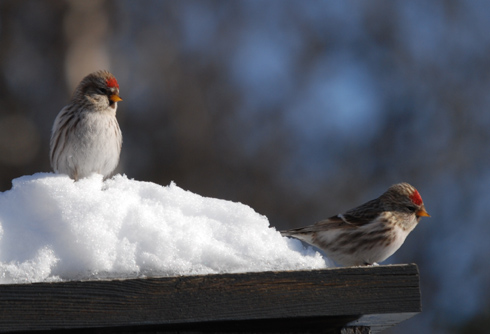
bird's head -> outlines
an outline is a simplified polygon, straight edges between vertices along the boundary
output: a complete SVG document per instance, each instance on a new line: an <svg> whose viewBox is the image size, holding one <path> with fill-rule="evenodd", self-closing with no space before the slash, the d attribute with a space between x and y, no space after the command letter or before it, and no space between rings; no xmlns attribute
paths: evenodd
<svg viewBox="0 0 490 334"><path fill-rule="evenodd" d="M101 110L107 109L109 107L115 109L117 108L117 102L122 101L122 99L119 95L119 86L115 77L109 72L101 69L100 71L94 72L86 76L79 84L75 91L73 99L78 100L83 104L83 100L87 100L94 105L96 109Z"/></svg>
<svg viewBox="0 0 490 334"><path fill-rule="evenodd" d="M400 183L392 186L381 196L385 199L385 203L389 203L392 206L391 210L395 211L399 211L407 213L415 214L417 218L424 217L431 217L426 210L421 196L417 189L407 183Z"/></svg>

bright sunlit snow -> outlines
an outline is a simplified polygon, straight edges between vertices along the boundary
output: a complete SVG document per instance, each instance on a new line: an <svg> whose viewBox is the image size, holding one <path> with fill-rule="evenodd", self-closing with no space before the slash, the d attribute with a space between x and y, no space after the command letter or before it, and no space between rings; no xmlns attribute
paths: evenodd
<svg viewBox="0 0 490 334"><path fill-rule="evenodd" d="M0 194L0 283L22 283L44 281L186 275L233 272L312 269L326 267L325 260L311 248L305 249L299 241L281 237L264 216L245 205L224 200L203 197L180 188L173 183L165 187L153 183L136 181L120 175L105 181L98 175L75 182L66 176L47 173L40 173L13 180L13 188Z"/></svg>

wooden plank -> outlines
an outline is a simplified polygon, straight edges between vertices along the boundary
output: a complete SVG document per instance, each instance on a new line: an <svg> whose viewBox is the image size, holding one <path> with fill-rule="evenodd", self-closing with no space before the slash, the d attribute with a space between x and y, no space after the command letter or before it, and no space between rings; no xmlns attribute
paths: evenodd
<svg viewBox="0 0 490 334"><path fill-rule="evenodd" d="M257 332L269 331L310 332L321 331L325 333L327 328L332 328L339 333L342 326L369 326L374 333L408 318L421 311L418 269L416 265L392 265L386 266L343 268L305 271L271 272L192 276L100 281L75 281L51 283L0 285L0 332L56 329L125 328L144 330L192 331Z"/></svg>
<svg viewBox="0 0 490 334"><path fill-rule="evenodd" d="M370 328L361 326L362 327L346 327L341 330L341 334L370 334L371 332Z"/></svg>

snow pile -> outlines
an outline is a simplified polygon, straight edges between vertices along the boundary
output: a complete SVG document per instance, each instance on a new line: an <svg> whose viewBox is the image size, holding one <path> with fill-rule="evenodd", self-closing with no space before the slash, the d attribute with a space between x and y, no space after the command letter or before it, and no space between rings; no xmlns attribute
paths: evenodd
<svg viewBox="0 0 490 334"><path fill-rule="evenodd" d="M180 188L173 183L165 187L153 183L131 180L121 174L104 182L99 174L74 182L66 176L45 173L14 179L12 189L0 194L0 283L18 283L44 281L186 275L214 273L321 268L326 267L325 260L311 248L305 249L299 241L283 238L274 228L270 228L267 218L245 205L223 200L203 197Z"/></svg>

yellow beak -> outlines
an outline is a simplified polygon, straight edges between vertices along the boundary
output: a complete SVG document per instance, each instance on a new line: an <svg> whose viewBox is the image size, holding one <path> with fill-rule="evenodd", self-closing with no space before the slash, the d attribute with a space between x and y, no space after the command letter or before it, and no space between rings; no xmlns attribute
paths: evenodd
<svg viewBox="0 0 490 334"><path fill-rule="evenodd" d="M117 102L122 101L122 97L121 99L117 94L114 94L110 96L109 99L113 102Z"/></svg>
<svg viewBox="0 0 490 334"><path fill-rule="evenodd" d="M416 216L421 217L431 217L427 212L423 206L421 209L416 212Z"/></svg>

